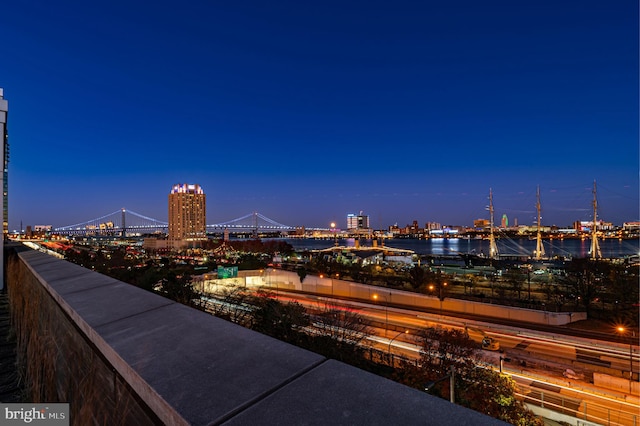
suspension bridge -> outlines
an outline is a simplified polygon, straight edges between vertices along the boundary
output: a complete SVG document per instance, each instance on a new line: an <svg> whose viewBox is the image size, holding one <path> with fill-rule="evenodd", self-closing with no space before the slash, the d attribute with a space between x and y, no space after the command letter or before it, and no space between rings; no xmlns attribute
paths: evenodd
<svg viewBox="0 0 640 426"><path fill-rule="evenodd" d="M54 228L54 233L70 235L118 235L122 236L151 233L168 233L168 222L162 221L123 208L116 211L100 217L76 224ZM253 212L238 218L224 222L206 225L207 232L215 233L227 230L234 233L255 232L283 232L294 231L296 227L281 224L257 212Z"/></svg>

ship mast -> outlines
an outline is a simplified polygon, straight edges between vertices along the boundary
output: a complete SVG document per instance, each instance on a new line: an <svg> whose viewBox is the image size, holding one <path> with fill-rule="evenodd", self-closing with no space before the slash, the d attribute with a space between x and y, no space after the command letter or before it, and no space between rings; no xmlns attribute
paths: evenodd
<svg viewBox="0 0 640 426"><path fill-rule="evenodd" d="M494 213L492 193L492 189L490 187L490 193L489 197L490 205L489 203L490 221L490 230L489 245L490 243L489 252L489 257L493 259L497 256L498 252L497 246L495 241L494 232Z"/></svg>
<svg viewBox="0 0 640 426"><path fill-rule="evenodd" d="M591 229L591 259L594 260L602 257L597 237L597 207L596 186L596 182L594 179L593 190L593 221Z"/></svg>
<svg viewBox="0 0 640 426"><path fill-rule="evenodd" d="M541 213L540 194L539 185L537 188L537 201L536 205L537 211L537 230L536 245L536 249L534 253L534 260L540 260L545 254L544 247L542 243L541 230Z"/></svg>

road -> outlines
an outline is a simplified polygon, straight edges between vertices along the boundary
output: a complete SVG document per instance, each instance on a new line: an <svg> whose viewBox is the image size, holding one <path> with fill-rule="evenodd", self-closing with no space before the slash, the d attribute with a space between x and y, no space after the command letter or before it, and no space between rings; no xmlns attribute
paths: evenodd
<svg viewBox="0 0 640 426"><path fill-rule="evenodd" d="M520 394L527 402L600 424L615 425L640 425L640 408L638 396L597 387L589 382L595 371L612 374L628 373L631 359L628 346L592 339L545 333L526 329L398 308L377 303L367 303L334 299L306 294L281 292L277 296L282 301L295 301L311 309L324 309L328 307L355 311L373 325L372 344L380 350L410 358L418 358L420 349L413 341L420 328L439 326L466 329L472 339L479 342L487 334L500 342L502 352L483 351L483 359L488 366L499 369L502 357L502 370L516 381ZM637 346L631 350L635 372L640 364ZM567 369L571 370L570 378L565 377Z"/></svg>

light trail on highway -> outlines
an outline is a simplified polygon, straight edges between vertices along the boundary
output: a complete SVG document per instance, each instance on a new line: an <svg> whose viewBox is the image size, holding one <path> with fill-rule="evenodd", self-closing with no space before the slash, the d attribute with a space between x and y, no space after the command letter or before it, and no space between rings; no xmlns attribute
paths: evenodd
<svg viewBox="0 0 640 426"><path fill-rule="evenodd" d="M439 326L479 331L475 340L480 340L483 334L498 338L504 345L507 353L502 358L508 358L508 352L524 342L531 353L527 355L517 353L516 357L535 361L528 364L544 364L548 355L553 353L560 359L562 354L567 362L563 368L575 368L572 361L576 361L577 350L586 350L598 355L618 357L619 363L629 363L629 353L607 342L597 341L585 342L583 338L574 338L567 336L546 337L518 328L459 319L454 317L433 314L387 306L382 306L371 303L348 301L295 293L289 293L290 300L311 306L325 305L334 307L354 309L361 315L376 324L376 328L384 333L385 327L397 331L405 329L413 330L413 334L421 328ZM632 423L618 423L622 425L640 425L640 407L637 396L626 395L620 398L615 392L598 388L586 382L570 387L563 384L564 376L556 377L549 375L551 368L541 369L540 375L528 375L523 371L503 367L503 371L508 372L514 379L536 381L566 390L579 391L582 402L593 409L598 407L609 412L622 412ZM399 355L419 354L419 348L415 345L402 342L392 342L391 346L400 350ZM500 362L497 355L483 351L486 359L494 361L487 363L496 369ZM382 346L389 345L390 338L375 336L370 339ZM616 402L622 404L618 407L612 407Z"/></svg>
<svg viewBox="0 0 640 426"><path fill-rule="evenodd" d="M564 404L566 398L572 406L577 404L582 408L585 418L607 419L608 424L636 426L640 423L638 397L598 388L587 382L573 383L569 386L561 371L566 368L574 368L579 351L586 351L598 357L613 357L619 364L629 363L629 352L612 343L562 335L546 336L525 329L435 314L366 302L331 298L324 296L280 290L274 297L282 302L296 302L310 310L339 309L355 312L370 322L372 330L377 332L367 339L382 352L409 358L419 359L420 347L401 339L389 338L407 331L414 337L420 329L438 326L467 330L474 340L479 341L485 334L498 339L505 354L483 351L483 357L487 362L484 368L496 369L501 364L498 358L507 359L511 356L517 360L527 361L527 368L538 367L535 373L504 366L503 371L511 376L528 393L521 396L531 404L542 404L548 408L558 397ZM548 397L547 401L540 401L535 396ZM538 387L531 387L529 383L539 383ZM557 396L561 392L575 394ZM618 416L618 420L611 422L612 416ZM550 356L558 359L553 362L549 361ZM555 370L558 376L549 375ZM567 411L567 407L556 408ZM394 333L385 337L379 335ZM640 366L640 358L636 364Z"/></svg>

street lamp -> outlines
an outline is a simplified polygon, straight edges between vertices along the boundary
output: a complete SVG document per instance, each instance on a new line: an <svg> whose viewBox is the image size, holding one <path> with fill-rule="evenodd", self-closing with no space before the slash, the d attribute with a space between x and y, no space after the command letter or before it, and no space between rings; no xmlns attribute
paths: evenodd
<svg viewBox="0 0 640 426"><path fill-rule="evenodd" d="M393 338L389 341L388 352L390 356L391 353L391 346L392 342L400 336L404 334L409 334L409 330L405 330L405 331L399 333Z"/></svg>
<svg viewBox="0 0 640 426"><path fill-rule="evenodd" d="M380 295L376 294L373 294L372 298L377 301L379 297L382 297L385 301L385 337L387 336L388 328L388 302L385 296Z"/></svg>
<svg viewBox="0 0 640 426"><path fill-rule="evenodd" d="M629 359L630 365L629 376L629 380L630 390L631 388L631 382L633 379L633 342L632 339L629 343ZM616 330L621 336L625 335L627 330L622 326L618 326L617 325ZM632 337L635 337L635 332L634 332L630 330L631 332Z"/></svg>
<svg viewBox="0 0 640 426"><path fill-rule="evenodd" d="M511 362L511 359L507 357L504 357L500 356L499 359L499 371L501 375L503 371L503 361Z"/></svg>
<svg viewBox="0 0 640 426"><path fill-rule="evenodd" d="M450 373L434 381L428 382L425 386L425 391L429 392L432 387L436 384L449 378L450 384L450 402L455 404L455 392L454 388L455 384L455 369L454 365L450 365Z"/></svg>
<svg viewBox="0 0 640 426"><path fill-rule="evenodd" d="M439 300L440 304L440 314L442 317L442 303L445 298L445 291L448 284L447 282L441 282L437 281L435 287L432 283L428 287L428 288L431 293L434 289L437 290L437 296Z"/></svg>

